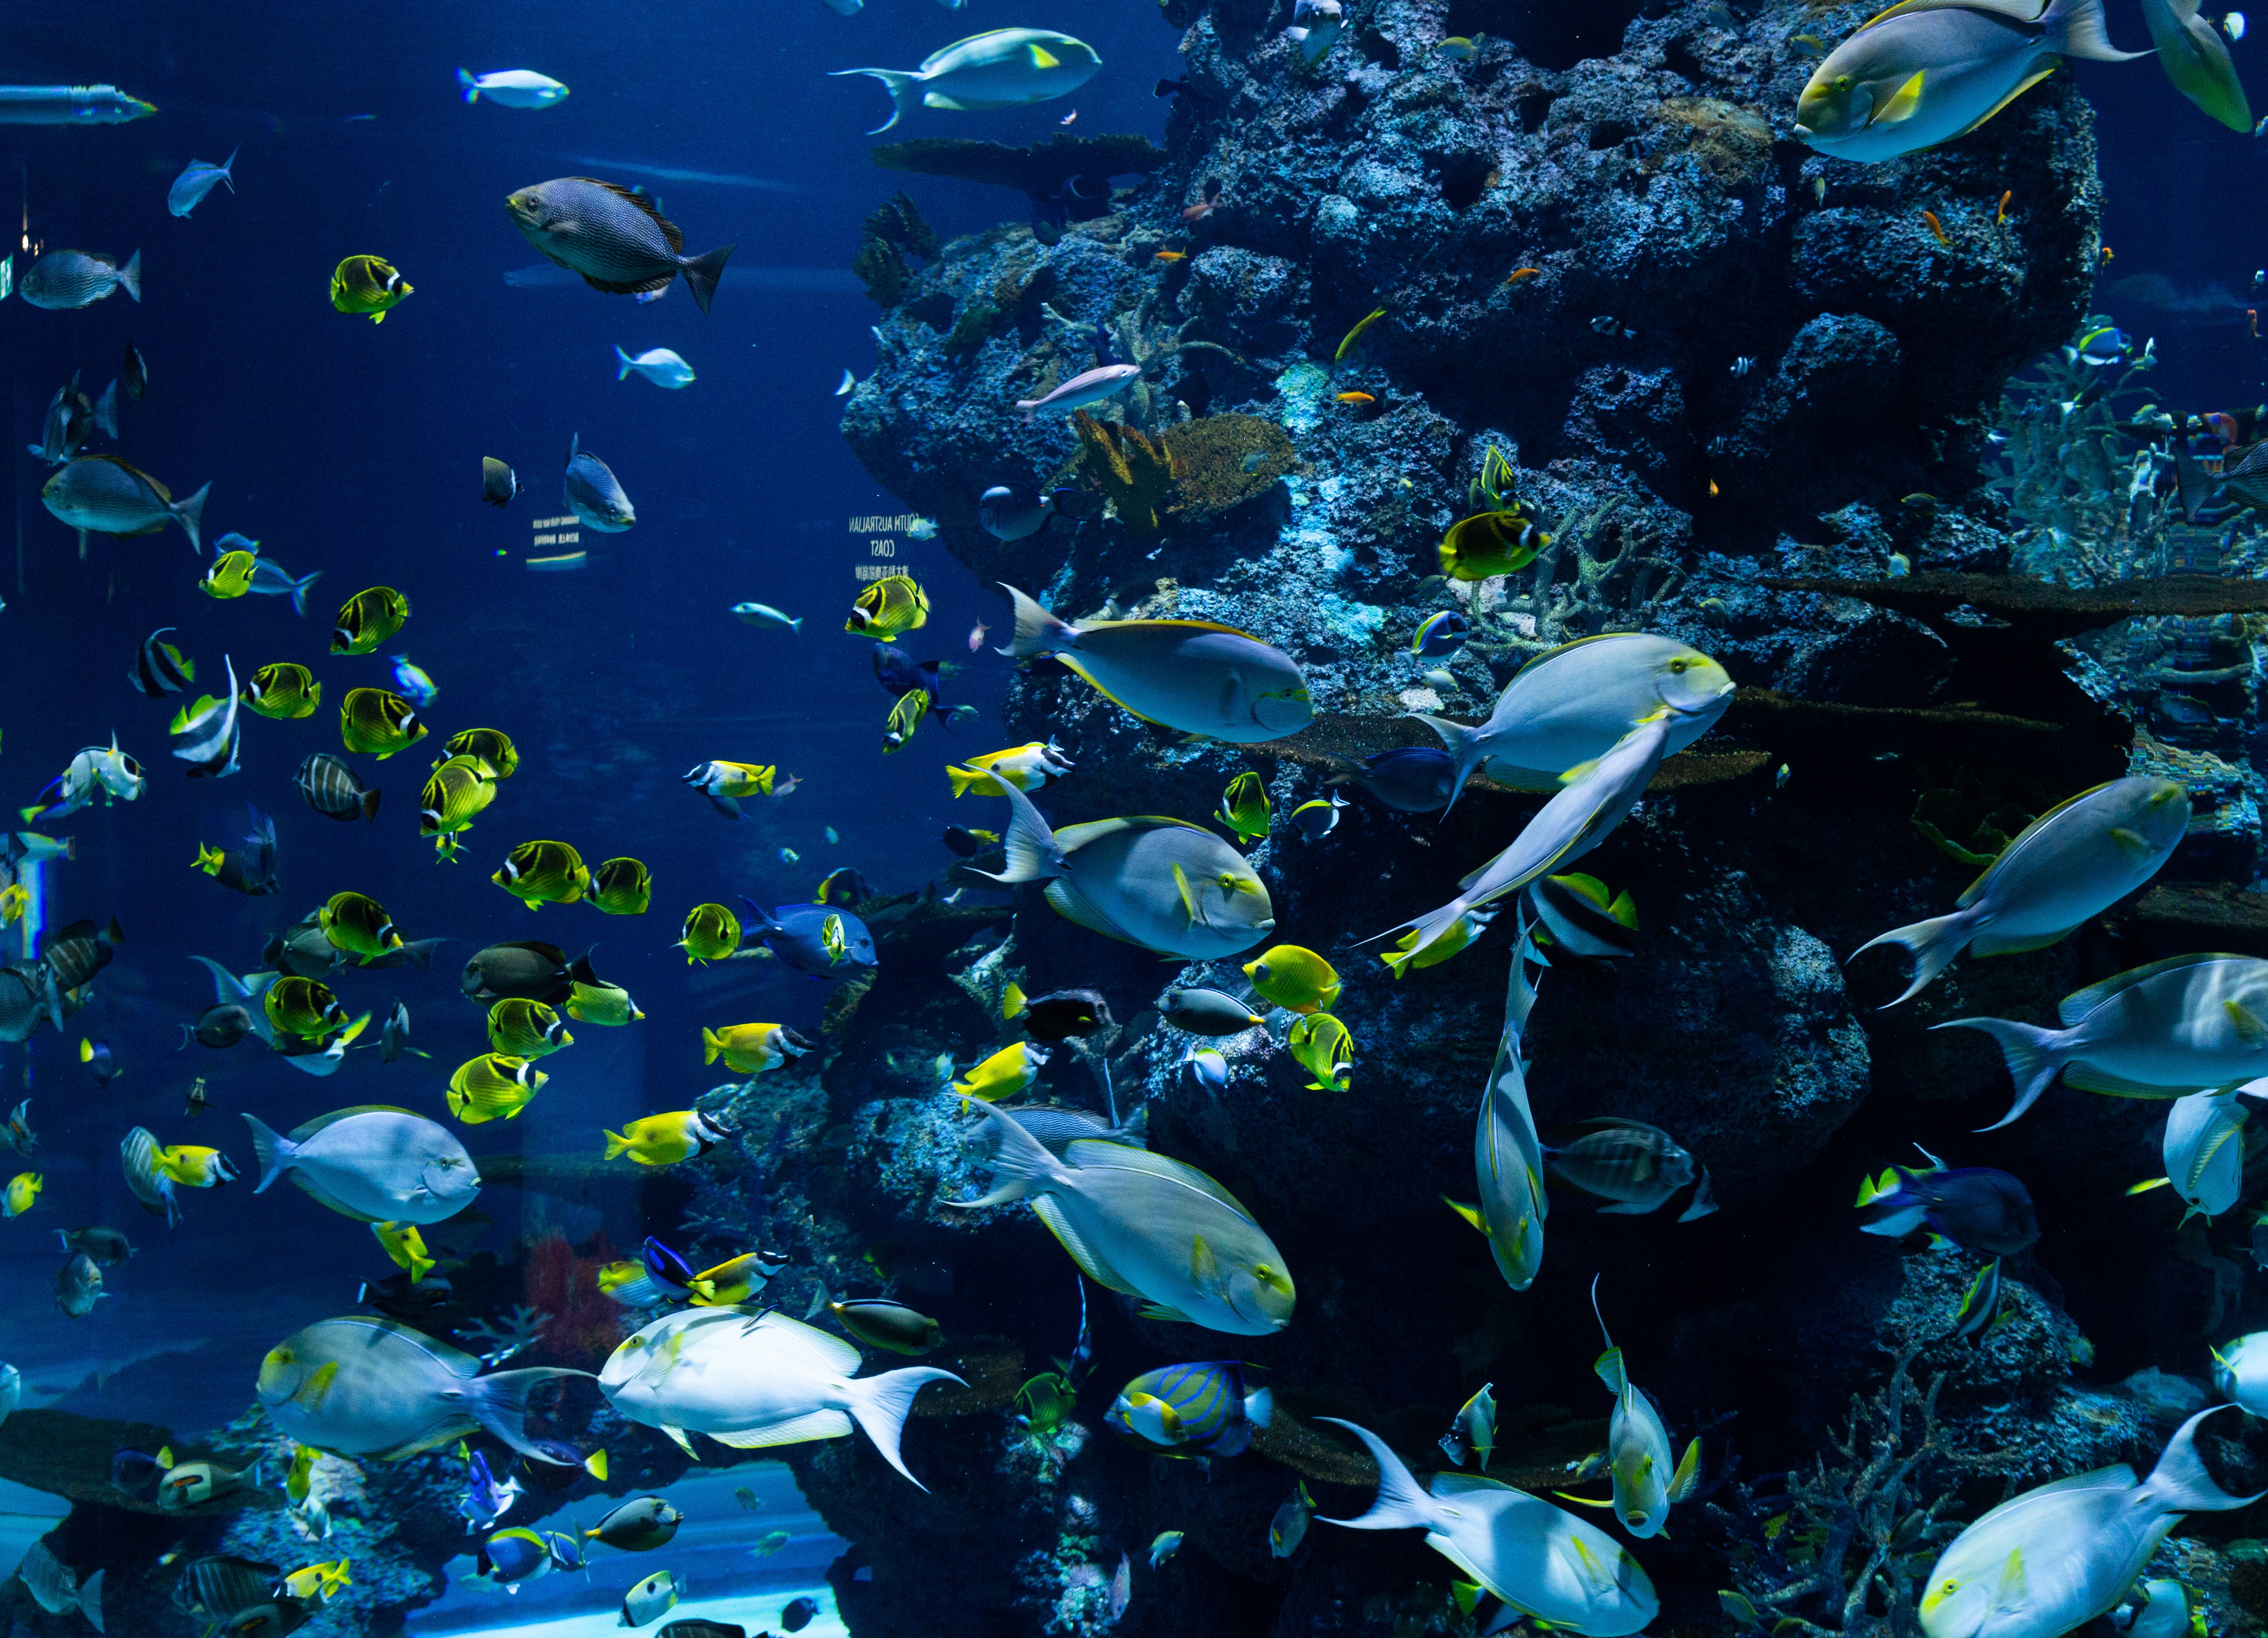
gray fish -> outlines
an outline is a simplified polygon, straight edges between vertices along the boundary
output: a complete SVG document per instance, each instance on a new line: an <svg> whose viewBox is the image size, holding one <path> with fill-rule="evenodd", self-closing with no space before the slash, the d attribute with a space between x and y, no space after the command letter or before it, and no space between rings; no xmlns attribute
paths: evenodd
<svg viewBox="0 0 2268 1638"><path fill-rule="evenodd" d="M570 999L578 983L595 989L607 987L591 969L587 953L571 961L558 947L538 941L504 942L486 947L468 961L461 976L461 987L468 999L486 1002L517 997L556 1006Z"/></svg>
<svg viewBox="0 0 2268 1638"><path fill-rule="evenodd" d="M138 248L122 267L112 256L71 249L58 249L38 256L18 282L17 291L31 306L51 310L77 309L106 298L122 287L135 302L140 302L140 255Z"/></svg>
<svg viewBox="0 0 2268 1638"><path fill-rule="evenodd" d="M625 1502L605 1515L595 1527L585 1531L583 1534L622 1552L638 1552L658 1549L672 1541L684 1518L684 1514L660 1497L644 1496Z"/></svg>
<svg viewBox="0 0 2268 1638"><path fill-rule="evenodd" d="M736 247L732 245L694 257L682 255L683 234L643 192L589 178L570 177L528 186L511 194L505 202L508 216L531 245L555 262L580 275L591 287L608 293L648 294L662 291L681 273L701 313L708 313L724 265Z"/></svg>
<svg viewBox="0 0 2268 1638"><path fill-rule="evenodd" d="M71 1231L56 1230L65 1252L84 1252L102 1265L114 1265L135 1255L136 1250L125 1234L115 1229L96 1226Z"/></svg>
<svg viewBox="0 0 2268 1638"><path fill-rule="evenodd" d="M1159 1009L1168 1023L1191 1033L1211 1037L1234 1035L1261 1025L1264 1021L1244 1002L1219 991L1208 988L1175 987L1167 990L1158 1001Z"/></svg>
<svg viewBox="0 0 2268 1638"><path fill-rule="evenodd" d="M298 978L322 978L354 960L354 956L330 943L319 923L319 912L312 912L297 924L270 939L261 957L266 966Z"/></svg>
<svg viewBox="0 0 2268 1638"><path fill-rule="evenodd" d="M64 1616L77 1610L98 1633L106 1631L99 1592L104 1572L99 1569L82 1583L75 1572L59 1561L43 1538L33 1542L15 1571L40 1608L51 1616Z"/></svg>
<svg viewBox="0 0 2268 1638"><path fill-rule="evenodd" d="M482 1185L478 1171L461 1143L444 1127L409 1111L376 1106L357 1106L320 1116L295 1128L288 1136L276 1133L254 1116L245 1114L262 1175L254 1192L261 1194L284 1176L323 1206L370 1221L441 1222L469 1205Z"/></svg>
<svg viewBox="0 0 2268 1638"><path fill-rule="evenodd" d="M63 1028L64 1011L53 972L42 963L0 967L0 1042L21 1043L28 1039L43 1019L51 1019L59 1031Z"/></svg>
<svg viewBox="0 0 2268 1638"><path fill-rule="evenodd" d="M1105 1116L1087 1110L1054 1104L1003 1105L998 1106L1050 1152L1063 1158L1071 1142L1090 1139L1146 1148L1146 1111L1139 1109L1123 1125L1114 1126Z"/></svg>
<svg viewBox="0 0 2268 1638"><path fill-rule="evenodd" d="M202 551L200 532L202 512L210 488L209 483L177 503L166 485L147 473L113 455L81 456L64 464L43 486L40 498L51 514L75 529L125 537L161 532L169 520L180 522L195 551Z"/></svg>
<svg viewBox="0 0 2268 1638"><path fill-rule="evenodd" d="M102 1297L111 1295L104 1291L100 1267L83 1251L73 1255L55 1277L55 1300L56 1308L69 1317L85 1317Z"/></svg>
<svg viewBox="0 0 2268 1638"><path fill-rule="evenodd" d="M351 767L340 757L331 753L315 753L306 757L294 777L294 783L311 808L335 819L350 822L358 817L374 821L379 808L380 791L365 788Z"/></svg>
<svg viewBox="0 0 2268 1638"><path fill-rule="evenodd" d="M77 988L108 965L114 956L115 947L123 941L123 933L114 917L106 927L99 929L90 919L72 923L48 941L41 954L59 991Z"/></svg>
<svg viewBox="0 0 2268 1638"><path fill-rule="evenodd" d="M572 438L563 484L564 503L587 527L604 533L624 532L637 521L634 507L610 469L598 456L579 450L578 433Z"/></svg>
<svg viewBox="0 0 2268 1638"><path fill-rule="evenodd" d="M362 968L369 970L393 968L413 965L423 970L431 971L431 955L442 945L453 941L444 936L404 942L360 963Z"/></svg>
<svg viewBox="0 0 2268 1638"><path fill-rule="evenodd" d="M211 1555L193 1560L187 1565L172 1597L175 1607L195 1619L226 1623L240 1612L268 1603L275 1583L282 1572L277 1566L230 1555Z"/></svg>
<svg viewBox="0 0 2268 1638"><path fill-rule="evenodd" d="M389 1064L395 1062L409 1050L410 1016L405 1003L398 1000L382 1027L379 1044L382 1062Z"/></svg>
<svg viewBox="0 0 2268 1638"><path fill-rule="evenodd" d="M482 498L485 503L501 508L506 506L518 492L517 476L506 462L492 457L482 457Z"/></svg>
<svg viewBox="0 0 2268 1638"><path fill-rule="evenodd" d="M1616 1203L1599 1207L1606 1214L1642 1214L1653 1212L1706 1173L1691 1155L1662 1129L1637 1120L1609 1117L1583 1121L1572 1129L1576 1134L1560 1145L1545 1144L1543 1150L1547 1169L1586 1192ZM1705 1214L1705 1190L1697 1191L1693 1206L1680 1221Z"/></svg>
<svg viewBox="0 0 2268 1638"><path fill-rule="evenodd" d="M1455 784L1454 762L1446 751L1428 747L1398 747L1372 754L1359 764L1342 759L1338 771L1324 782L1330 786L1354 785L1365 790L1386 806L1398 811L1418 813L1440 811L1448 805Z"/></svg>
<svg viewBox="0 0 2268 1638"><path fill-rule="evenodd" d="M155 1215L164 1215L169 1228L178 1227L182 1215L173 1179L158 1168L156 1139L145 1127L135 1126L120 1143L121 1165L129 1187L144 1210ZM63 1300L61 1275L58 1279L58 1303Z"/></svg>
<svg viewBox="0 0 2268 1638"><path fill-rule="evenodd" d="M980 498L977 515L980 527L1000 541L1012 542L1026 539L1043 529L1057 513L1058 491L1042 495L1025 489L1004 485L989 488Z"/></svg>

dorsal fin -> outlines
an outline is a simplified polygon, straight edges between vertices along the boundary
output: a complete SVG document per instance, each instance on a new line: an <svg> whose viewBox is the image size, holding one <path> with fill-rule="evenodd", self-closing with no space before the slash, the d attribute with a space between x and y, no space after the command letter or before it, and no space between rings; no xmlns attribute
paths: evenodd
<svg viewBox="0 0 2268 1638"><path fill-rule="evenodd" d="M636 206L658 225L674 253L682 254L683 241L681 231L664 216L652 198L634 189L598 179L586 177L575 179L603 188Z"/></svg>

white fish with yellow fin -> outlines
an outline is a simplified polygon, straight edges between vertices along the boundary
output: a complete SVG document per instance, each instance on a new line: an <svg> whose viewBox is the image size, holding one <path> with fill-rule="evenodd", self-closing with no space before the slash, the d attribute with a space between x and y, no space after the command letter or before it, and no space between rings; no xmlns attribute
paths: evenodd
<svg viewBox="0 0 2268 1638"><path fill-rule="evenodd" d="M1598 1306L1598 1276L1594 1276L1591 1295L1606 1347L1594 1369L1616 1398L1607 1440L1608 1465L1612 1479L1614 1511L1631 1536L1642 1539L1661 1533L1671 1506L1691 1496L1698 1479L1699 1440L1694 1439L1672 1472L1670 1437L1652 1399L1631 1382L1622 1351L1614 1345Z"/></svg>

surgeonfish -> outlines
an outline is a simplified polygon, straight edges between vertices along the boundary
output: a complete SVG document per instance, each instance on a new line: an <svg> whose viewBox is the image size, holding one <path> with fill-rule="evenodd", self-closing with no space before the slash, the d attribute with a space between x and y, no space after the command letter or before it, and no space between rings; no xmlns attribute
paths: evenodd
<svg viewBox="0 0 2268 1638"><path fill-rule="evenodd" d="M762 1074L803 1056L813 1045L789 1026L762 1022L726 1026L721 1029L703 1027L703 1065L722 1059L734 1073L746 1075Z"/></svg>
<svg viewBox="0 0 2268 1638"><path fill-rule="evenodd" d="M251 1130L261 1176L254 1193L262 1193L285 1176L322 1206L367 1221L430 1224L444 1221L470 1205L482 1183L470 1155L454 1136L436 1123L406 1110L366 1105L342 1110L306 1122L284 1136L248 1113L243 1115Z"/></svg>
<svg viewBox="0 0 2268 1638"><path fill-rule="evenodd" d="M1027 488L998 485L985 491L978 502L977 517L980 527L995 538L1008 542L1027 538L1045 528L1057 510L1057 491L1040 494Z"/></svg>
<svg viewBox="0 0 2268 1638"><path fill-rule="evenodd" d="M976 872L1000 882L1047 881L1046 897L1057 912L1096 932L1163 953L1199 960L1237 954L1263 939L1275 924L1267 890L1244 858L1209 831L1179 820L1153 817L1105 819L1051 830L1020 791L997 778L994 787L1008 796L1013 815L1005 840L1005 868L1000 873Z"/></svg>
<svg viewBox="0 0 2268 1638"><path fill-rule="evenodd" d="M1981 1029L1999 1046L2016 1085L2016 1097L2009 1111L1985 1131L2007 1125L2022 1115L2061 1072L2069 1086L2116 1096L2167 1098L2205 1088L2254 1081L2268 1072L2268 962L2233 955L2201 954L2172 957L2115 975L2066 996L2058 1007L2063 1029L2044 1029L2000 1018L1964 1018L1933 1026Z"/></svg>
<svg viewBox="0 0 2268 1638"><path fill-rule="evenodd" d="M731 244L698 255L683 255L683 233L642 190L590 178L567 176L525 187L506 196L506 214L530 245L555 262L578 274L588 286L607 293L650 295L663 291L681 274L700 313L707 314L725 265L736 247Z"/></svg>
<svg viewBox="0 0 2268 1638"><path fill-rule="evenodd" d="M2255 1417L2268 1413L2268 1331L2242 1336L2212 1349L2213 1362L2213 1380L2216 1391Z"/></svg>
<svg viewBox="0 0 2268 1638"><path fill-rule="evenodd" d="M652 1167L666 1166L703 1155L735 1134L718 1117L693 1110L682 1110L644 1118L626 1124L621 1133L603 1131L606 1145L604 1158L610 1160L627 1155L636 1164Z"/></svg>
<svg viewBox="0 0 2268 1638"><path fill-rule="evenodd" d="M1143 1373L1123 1387L1104 1418L1106 1424L1148 1452L1182 1457L1233 1457L1249 1448L1256 1429L1267 1428L1273 1417L1272 1392L1265 1387L1247 1388L1243 1364L1231 1360L1170 1365Z"/></svg>
<svg viewBox="0 0 2268 1638"><path fill-rule="evenodd" d="M482 1375L478 1359L390 1318L357 1315L319 1321L292 1334L266 1354L255 1379L257 1394L270 1420L282 1434L334 1455L396 1459L435 1449L474 1431L485 1431L532 1461L555 1459L529 1442L525 1425L527 1396L539 1383L590 1375L565 1368L539 1367Z"/></svg>
<svg viewBox="0 0 2268 1638"><path fill-rule="evenodd" d="M861 1361L857 1346L771 1310L751 1317L738 1310L692 1308L669 1314L640 1328L616 1348L598 1377L600 1389L618 1413L643 1425L659 1428L689 1451L688 1432L701 1432L733 1449L846 1436L855 1421L892 1467L921 1488L899 1454L903 1423L920 1389L932 1382L962 1380L940 1368L907 1367L868 1377L853 1377Z"/></svg>
<svg viewBox="0 0 2268 1638"><path fill-rule="evenodd" d="M2131 1195L2161 1184L2169 1184L2185 1205L2183 1221L2192 1215L2211 1219L2234 1208L2241 1196L2244 1157L2242 1134L2250 1111L2237 1100L2249 1090L2245 1087L2204 1089L2176 1099L2169 1106L2161 1146L2166 1175L2128 1189ZM2268 1081L2262 1081L2251 1096L2268 1096Z"/></svg>
<svg viewBox="0 0 2268 1638"><path fill-rule="evenodd" d="M1672 1505L1690 1496L1698 1480L1699 1438L1692 1440L1672 1473L1670 1441L1660 1414L1651 1399L1630 1381L1623 1352L1614 1345L1598 1306L1598 1276L1594 1276L1590 1295L1606 1347L1594 1369L1616 1398L1606 1442L1616 1514L1633 1538L1646 1538L1661 1532Z"/></svg>
<svg viewBox="0 0 2268 1638"><path fill-rule="evenodd" d="M1522 1292L1532 1284L1541 1266L1549 1202L1543 1174L1543 1152L1525 1082L1524 1037L1536 993L1529 973L1530 945L1524 925L1514 945L1499 1040L1476 1114L1473 1154L1479 1202L1472 1208L1453 1207L1487 1237L1493 1259L1509 1288Z"/></svg>
<svg viewBox="0 0 2268 1638"><path fill-rule="evenodd" d="M563 480L563 498L569 510L586 526L600 533L623 533L637 523L635 508L611 468L597 455L579 449L579 433L572 434Z"/></svg>
<svg viewBox="0 0 2268 1638"><path fill-rule="evenodd" d="M2025 1184L2010 1174L1992 1168L1950 1168L1924 1150L1929 1167L1919 1170L1893 1164L1877 1177L1863 1178L1856 1205L1865 1214L1860 1231L1896 1238L1927 1228L1935 1241L1994 1256L2012 1256L2036 1243L2041 1236L2035 1207Z"/></svg>
<svg viewBox="0 0 2268 1638"><path fill-rule="evenodd" d="M826 1310L859 1341L907 1356L917 1356L932 1351L942 1342L942 1329L938 1321L902 1304L882 1299L852 1299L828 1302Z"/></svg>
<svg viewBox="0 0 2268 1638"><path fill-rule="evenodd" d="M40 491L42 502L54 517L85 535L91 532L124 537L158 533L170 522L179 522L195 552L201 552L200 521L210 483L177 502L165 483L115 455L85 455L65 463L47 482Z"/></svg>
<svg viewBox="0 0 2268 1638"><path fill-rule="evenodd" d="M476 76L460 67L455 76L466 105L475 104L484 95L492 105L518 109L533 109L551 107L571 94L569 85L532 70L519 69L499 70Z"/></svg>
<svg viewBox="0 0 2268 1638"><path fill-rule="evenodd" d="M1499 694L1487 720L1476 728L1421 713L1411 713L1440 734L1453 763L1451 802L1476 771L1514 789L1548 791L1560 788L1568 771L1603 757L1638 725L1666 712L1668 727L1663 756L1683 749L1712 727L1730 703L1734 685L1718 661L1674 638L1642 633L1616 633L1565 644L1529 660Z"/></svg>
<svg viewBox="0 0 2268 1638"><path fill-rule="evenodd" d="M2252 129L2252 114L2227 46L2211 22L2198 14L2198 0L2142 0L2141 10L2161 66L2176 88L2210 116L2240 133ZM2241 37L2243 25L2238 20L2230 37Z"/></svg>
<svg viewBox="0 0 2268 1638"><path fill-rule="evenodd" d="M1506 1604L1555 1628L1597 1638L1624 1638L1643 1630L1658 1614L1659 1604L1650 1580L1630 1550L1603 1531L1541 1499L1481 1475L1444 1472L1432 1476L1430 1491L1421 1488L1393 1450L1369 1430L1339 1418L1317 1418L1348 1429L1367 1448L1381 1471L1377 1494L1370 1509L1356 1519L1321 1519L1343 1527L1375 1530L1418 1528L1426 1531L1426 1543Z"/></svg>
<svg viewBox="0 0 2268 1638"><path fill-rule="evenodd" d="M2205 1419L2228 1406L2216 1406L2193 1414L2178 1428L2147 1478L2139 1482L2124 1463L2033 1487L1999 1505L1966 1527L1945 1550L1923 1582L1918 1615L1926 1638L2049 1638L2074 1630L2117 1605L2166 1535L2191 1511L2235 1509L2261 1499L2232 1497L2214 1483L2195 1450L2196 1430Z"/></svg>
<svg viewBox="0 0 2268 1638"><path fill-rule="evenodd" d="M674 1540L685 1515L661 1497L647 1496L626 1500L604 1515L595 1527L585 1530L583 1535L622 1552L654 1551Z"/></svg>
<svg viewBox="0 0 2268 1638"><path fill-rule="evenodd" d="M1013 603L1015 634L1007 653L1018 658L1052 655L1115 703L1150 723L1232 743L1254 743L1287 737L1306 727L1314 710L1304 675L1288 655L1242 631L1208 621L1141 619L1077 624L1063 620L1014 587L1004 586Z"/></svg>
<svg viewBox="0 0 2268 1638"><path fill-rule="evenodd" d="M1910 999L1933 980L1964 948L1979 956L2021 953L2051 945L2153 879L2180 843L2191 822L2191 805L2187 787L2171 779L2128 776L2092 788L2054 807L2027 826L1957 900L1955 913L1892 930L1861 946L1851 958L1882 944L1896 944L1913 956L1914 970L1909 986L1890 1006Z"/></svg>
<svg viewBox="0 0 2268 1638"><path fill-rule="evenodd" d="M1245 1003L1218 990L1192 987L1168 988L1159 1000L1159 1010L1168 1024L1194 1034L1215 1037L1239 1034L1263 1024L1265 1021Z"/></svg>
<svg viewBox="0 0 2268 1638"><path fill-rule="evenodd" d="M1182 1162L1129 1147L1089 1140L1072 1143L1060 1162L1012 1118L989 1104L976 1105L994 1125L999 1146L992 1159L994 1187L978 1200L945 1203L966 1210L1032 1198L1035 1211L1088 1277L1113 1290L1144 1299L1142 1314L1240 1335L1269 1335L1289 1324L1297 1292L1277 1247L1244 1207L1211 1179Z"/></svg>
<svg viewBox="0 0 2268 1638"><path fill-rule="evenodd" d="M2109 41L2101 0L2053 0L2043 9L2029 0L1954 0L1953 4L1907 3L1875 15L1835 48L1815 69L1798 101L1794 136L1823 153L1858 162L1879 162L1948 143L1982 124L2057 68L2064 56L2113 63L2144 54L2118 51Z"/></svg>
<svg viewBox="0 0 2268 1638"><path fill-rule="evenodd" d="M1098 54L1084 42L1056 32L1027 28L1003 28L976 34L932 54L913 71L864 68L832 71L831 77L862 75L879 79L894 100L891 116L868 135L889 129L905 114L922 106L947 110L983 110L1031 104L1068 95L1087 82L1102 66Z"/></svg>
<svg viewBox="0 0 2268 1638"><path fill-rule="evenodd" d="M106 1572L99 1568L82 1581L77 1573L59 1561L43 1536L33 1540L18 1566L14 1576L21 1581L34 1602L48 1615L60 1618L77 1612L98 1634L106 1632L100 1588Z"/></svg>

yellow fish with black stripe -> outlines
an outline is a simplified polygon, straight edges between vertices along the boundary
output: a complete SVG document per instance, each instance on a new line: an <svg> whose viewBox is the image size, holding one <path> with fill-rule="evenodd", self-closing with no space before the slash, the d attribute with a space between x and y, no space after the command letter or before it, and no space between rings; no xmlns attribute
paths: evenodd
<svg viewBox="0 0 2268 1638"><path fill-rule="evenodd" d="M624 1155L641 1166L664 1166L704 1154L736 1134L716 1117L692 1110L681 1110L646 1118L626 1125L620 1133L605 1130L606 1147L604 1158L610 1160Z"/></svg>
<svg viewBox="0 0 2268 1638"><path fill-rule="evenodd" d="M573 1037L555 1009L545 1003L525 998L511 997L497 1001L490 1009L486 1027L494 1055L534 1060L572 1044Z"/></svg>
<svg viewBox="0 0 2268 1638"><path fill-rule="evenodd" d="M508 779L519 767L519 757L513 741L501 730L482 727L463 730L449 738L444 749L452 756L474 756L487 765L495 779Z"/></svg>
<svg viewBox="0 0 2268 1638"><path fill-rule="evenodd" d="M317 913L318 923L326 939L335 948L359 956L365 966L374 959L404 944L387 911L373 899L358 892L345 891L334 895Z"/></svg>
<svg viewBox="0 0 2268 1638"><path fill-rule="evenodd" d="M872 637L884 642L894 642L900 633L918 629L926 623L931 608L926 594L909 575L900 572L879 578L857 597L844 629L850 633Z"/></svg>
<svg viewBox="0 0 2268 1638"><path fill-rule="evenodd" d="M251 579L257 560L254 553L238 549L218 557L198 583L199 590L217 600L231 600L247 595L251 588Z"/></svg>
<svg viewBox="0 0 2268 1638"><path fill-rule="evenodd" d="M285 720L304 719L315 713L321 702L321 686L306 667L294 662L278 662L261 667L239 695L242 704L255 713L272 719Z"/></svg>
<svg viewBox="0 0 2268 1638"><path fill-rule="evenodd" d="M534 1098L550 1077L524 1059L490 1052L474 1058L460 1066L451 1078L446 1097L451 1113L466 1125L481 1124L497 1118L512 1119Z"/></svg>
<svg viewBox="0 0 2268 1638"><path fill-rule="evenodd" d="M625 856L608 860L592 869L589 902L602 913L613 915L640 915L649 909L652 897L652 880L648 868L641 860Z"/></svg>
<svg viewBox="0 0 2268 1638"><path fill-rule="evenodd" d="M407 596L388 587L374 587L357 593L340 609L329 649L334 655L361 655L372 653L402 628L412 611Z"/></svg>
<svg viewBox="0 0 2268 1638"><path fill-rule="evenodd" d="M769 1023L731 1025L720 1030L703 1027L703 1065L723 1060L734 1073L751 1076L766 1073L811 1051L811 1044L785 1025Z"/></svg>
<svg viewBox="0 0 2268 1638"><path fill-rule="evenodd" d="M417 1224L401 1221L372 1221L371 1229L391 1261L409 1273L412 1283L421 1280L438 1265L425 1246Z"/></svg>
<svg viewBox="0 0 2268 1638"><path fill-rule="evenodd" d="M383 761L425 736L429 731L408 700L388 690L364 687L350 690L341 704L341 730L342 743L348 751L372 754Z"/></svg>
<svg viewBox="0 0 2268 1638"><path fill-rule="evenodd" d="M447 838L470 828L474 819L495 800L497 781L490 764L473 755L456 755L439 764L429 777L420 795L419 835L429 838ZM445 852L454 852L454 843L436 840Z"/></svg>
<svg viewBox="0 0 2268 1638"><path fill-rule="evenodd" d="M686 950L689 964L728 958L740 947L741 929L738 918L726 907L711 902L696 906L687 914L681 939L674 947Z"/></svg>
<svg viewBox="0 0 2268 1638"><path fill-rule="evenodd" d="M281 1032L320 1042L345 1027L349 1019L335 993L320 980L289 974L274 981L261 997L262 1010L272 1026Z"/></svg>
<svg viewBox="0 0 2268 1638"><path fill-rule="evenodd" d="M567 843L553 840L538 840L520 844L512 849L503 867L490 879L534 911L543 903L572 904L582 900L589 888L589 874L576 849Z"/></svg>

